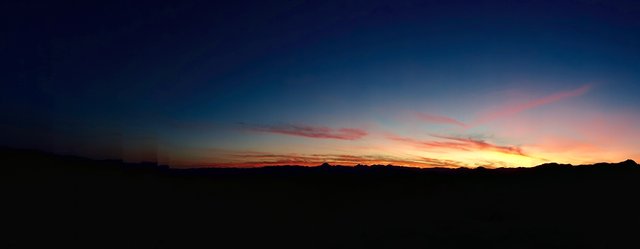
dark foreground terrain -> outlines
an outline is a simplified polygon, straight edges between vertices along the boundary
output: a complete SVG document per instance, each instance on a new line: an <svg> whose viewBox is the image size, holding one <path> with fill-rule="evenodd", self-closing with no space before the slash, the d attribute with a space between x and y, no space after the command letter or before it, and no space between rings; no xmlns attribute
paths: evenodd
<svg viewBox="0 0 640 249"><path fill-rule="evenodd" d="M398 167L291 167L244 169L174 170L161 167L49 155L31 151L4 149L0 152L2 171L2 248L319 248L640 248L640 167L631 160L622 163L572 167L565 165L550 164L531 169L423 170Z"/></svg>

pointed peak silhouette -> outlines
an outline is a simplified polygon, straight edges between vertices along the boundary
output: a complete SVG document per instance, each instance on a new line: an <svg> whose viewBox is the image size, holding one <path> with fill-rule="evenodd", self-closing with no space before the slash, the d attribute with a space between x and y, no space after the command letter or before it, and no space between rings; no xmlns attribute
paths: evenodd
<svg viewBox="0 0 640 249"><path fill-rule="evenodd" d="M624 161L619 163L620 164L624 166L636 166L638 165L635 161L631 159L628 159Z"/></svg>

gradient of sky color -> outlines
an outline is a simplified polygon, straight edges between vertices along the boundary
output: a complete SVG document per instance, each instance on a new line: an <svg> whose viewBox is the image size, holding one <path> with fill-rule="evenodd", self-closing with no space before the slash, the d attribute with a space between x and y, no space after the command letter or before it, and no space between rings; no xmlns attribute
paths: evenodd
<svg viewBox="0 0 640 249"><path fill-rule="evenodd" d="M34 149L99 158L122 158L128 161L157 161L179 167L214 166L317 165L325 161L334 164L392 164L425 167L500 167L531 166L550 161L573 164L640 159L640 57L640 4L636 1L573 0L569 1L228 1L183 1L163 4L156 1L123 1L63 3L46 1L3 3L1 15L5 37L0 42L3 72L0 89L0 145Z"/></svg>

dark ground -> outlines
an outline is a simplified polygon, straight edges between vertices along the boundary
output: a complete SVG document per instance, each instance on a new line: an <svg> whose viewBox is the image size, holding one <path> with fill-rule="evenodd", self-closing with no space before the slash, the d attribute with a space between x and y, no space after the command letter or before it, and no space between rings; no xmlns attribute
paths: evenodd
<svg viewBox="0 0 640 249"><path fill-rule="evenodd" d="M640 230L640 167L632 162L574 167L559 165L546 165L532 169L426 170L396 167L292 167L248 169L171 170L166 168L50 155L31 151L4 149L0 152L3 170L2 205L3 248L299 248L640 248L638 237Z"/></svg>

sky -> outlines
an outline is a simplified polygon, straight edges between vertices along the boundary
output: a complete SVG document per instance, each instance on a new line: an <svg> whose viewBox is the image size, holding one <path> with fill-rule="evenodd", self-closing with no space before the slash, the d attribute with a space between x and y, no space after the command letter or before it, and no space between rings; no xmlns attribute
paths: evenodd
<svg viewBox="0 0 640 249"><path fill-rule="evenodd" d="M580 164L640 159L640 48L640 3L632 1L573 0L567 1L189 1L152 1L62 1L9 1L0 6L3 36L0 42L1 73L0 80L0 146L33 149L100 159L113 158L132 162L155 161L175 167L252 167L269 165L388 164L421 167L527 167L549 162Z"/></svg>

